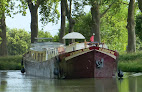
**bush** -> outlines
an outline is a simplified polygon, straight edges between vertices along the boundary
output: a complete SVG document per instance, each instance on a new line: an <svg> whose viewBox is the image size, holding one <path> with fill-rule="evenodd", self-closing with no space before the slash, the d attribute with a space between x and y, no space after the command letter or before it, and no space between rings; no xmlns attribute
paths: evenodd
<svg viewBox="0 0 142 92"><path fill-rule="evenodd" d="M0 70L20 70L21 68L21 64L22 56L7 56L5 57L0 57Z"/></svg>
<svg viewBox="0 0 142 92"><path fill-rule="evenodd" d="M119 61L118 65L119 69L123 70L121 71L130 72L142 72L142 52L138 52L136 53L127 54L125 53L120 55L119 57Z"/></svg>

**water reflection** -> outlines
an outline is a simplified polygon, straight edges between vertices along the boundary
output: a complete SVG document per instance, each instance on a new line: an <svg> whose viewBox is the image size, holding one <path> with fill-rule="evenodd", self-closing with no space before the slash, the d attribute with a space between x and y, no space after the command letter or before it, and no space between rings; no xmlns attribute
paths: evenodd
<svg viewBox="0 0 142 92"><path fill-rule="evenodd" d="M111 78L103 78L79 79L72 79L64 80L50 79L35 77L31 76L27 76L22 74L18 71L0 71L0 92L142 92L142 87L141 89L142 81L142 74L140 73L126 73L124 78L123 79Z"/></svg>

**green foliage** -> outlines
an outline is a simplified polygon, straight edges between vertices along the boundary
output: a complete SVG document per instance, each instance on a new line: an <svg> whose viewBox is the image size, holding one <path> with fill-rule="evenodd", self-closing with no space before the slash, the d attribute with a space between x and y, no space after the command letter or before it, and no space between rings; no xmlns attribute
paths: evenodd
<svg viewBox="0 0 142 92"><path fill-rule="evenodd" d="M10 29L12 30L8 30L7 33L7 41L8 45L7 43L8 51L9 55L20 55L28 51L28 50L30 46L30 34L24 30L22 29L17 30L19 29Z"/></svg>
<svg viewBox="0 0 142 92"><path fill-rule="evenodd" d="M116 50L120 52L122 51L122 52L126 50L128 36L126 27L127 23L127 5L121 5L120 9L115 14L114 12L110 10L101 20L101 36L102 42L105 42L108 46L111 49Z"/></svg>
<svg viewBox="0 0 142 92"><path fill-rule="evenodd" d="M1 36L0 39L0 45L2 41L2 40ZM1 30L0 28L0 32L1 34Z"/></svg>
<svg viewBox="0 0 142 92"><path fill-rule="evenodd" d="M41 15L41 19L40 20L42 23L43 24L45 25L49 22L57 23L60 16L60 14L58 8L57 10L59 3L60 0L42 0L40 1L39 14Z"/></svg>
<svg viewBox="0 0 142 92"><path fill-rule="evenodd" d="M28 2L32 3L33 6L35 6L35 8L39 8L39 13L41 16L40 22L41 21L43 25L45 25L49 22L57 23L58 18L59 20L60 14L57 8L58 8L59 2L61 0L16 0L22 2L16 7L20 10L15 13L23 13L21 14L25 16L26 14L26 10L28 7Z"/></svg>
<svg viewBox="0 0 142 92"><path fill-rule="evenodd" d="M15 2L17 1L9 0L0 0L0 16L1 18L1 14L5 13L6 16L12 17L13 14L17 14L14 12L14 8L17 8L19 6L15 6ZM20 10L16 11L17 12ZM23 10L24 10L24 9L23 8Z"/></svg>
<svg viewBox="0 0 142 92"><path fill-rule="evenodd" d="M15 14L20 13L24 16L26 16L27 12L26 14L26 9L28 9L28 4L24 1L26 0L19 0L21 3L17 3L19 4L14 8L17 8L19 10L13 13ZM18 0L17 0L17 1L18 1Z"/></svg>
<svg viewBox="0 0 142 92"><path fill-rule="evenodd" d="M137 51L141 51L142 49L142 40L138 37L136 37L136 49Z"/></svg>
<svg viewBox="0 0 142 92"><path fill-rule="evenodd" d="M127 31L126 27L127 23L127 5L121 5L121 6L119 10L120 11L115 12L115 13L114 15L114 11L113 9L109 9L111 10L106 14L105 15L101 20L101 27L100 25L101 33L101 41L108 45L109 48L115 50L119 51L120 52L122 51L123 53L126 49L128 36L127 35ZM76 23L74 27L74 31L78 32L84 35L87 41L90 41L90 37L92 36L91 31L91 26L92 24L91 19L91 15L90 13L83 16L79 17L76 18Z"/></svg>
<svg viewBox="0 0 142 92"><path fill-rule="evenodd" d="M38 32L38 37L41 38L52 38L52 34L51 36L50 32L45 31L47 32L45 32L41 30L41 31Z"/></svg>
<svg viewBox="0 0 142 92"><path fill-rule="evenodd" d="M6 10L6 7L4 6L8 5L7 0L0 0L0 16L1 18L1 14Z"/></svg>
<svg viewBox="0 0 142 92"><path fill-rule="evenodd" d="M142 72L142 52L136 52L138 53L133 53L129 54L125 53L121 54L119 58L119 64L118 65L119 69L123 70L121 71L130 72Z"/></svg>
<svg viewBox="0 0 142 92"><path fill-rule="evenodd" d="M0 57L0 70L20 70L21 68L21 64L22 56L8 56L6 57Z"/></svg>
<svg viewBox="0 0 142 92"><path fill-rule="evenodd" d="M140 14L136 16L136 27L135 28L136 36L140 38L141 41L142 39L142 14Z"/></svg>
<svg viewBox="0 0 142 92"><path fill-rule="evenodd" d="M7 27L7 40L8 54L11 55L21 55L25 53L29 50L31 42L30 41L30 33L29 33L23 29L8 29ZM52 36L49 32L39 31L38 36L40 38L52 38ZM55 40L53 41L58 41L58 36L55 36Z"/></svg>
<svg viewBox="0 0 142 92"><path fill-rule="evenodd" d="M85 37L88 42L91 36L92 36L91 31L91 14L89 13L85 15L80 17L76 18L76 23L74 27L74 31L78 32L85 36Z"/></svg>
<svg viewBox="0 0 142 92"><path fill-rule="evenodd" d="M59 42L59 36L57 35L55 35L53 41L55 42Z"/></svg>
<svg viewBox="0 0 142 92"><path fill-rule="evenodd" d="M39 31L38 34L38 38L52 38L52 34L51 36L50 32ZM40 40L37 42L41 42L44 41L42 42L50 41L48 40Z"/></svg>

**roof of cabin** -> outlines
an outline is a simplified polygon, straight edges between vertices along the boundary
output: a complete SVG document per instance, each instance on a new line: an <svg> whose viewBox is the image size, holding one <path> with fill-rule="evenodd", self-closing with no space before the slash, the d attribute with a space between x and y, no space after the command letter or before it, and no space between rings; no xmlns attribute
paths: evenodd
<svg viewBox="0 0 142 92"><path fill-rule="evenodd" d="M30 50L39 51L45 51L45 49L48 50L48 49L52 49L57 48L61 46L64 46L64 44L56 42L43 42L39 43L35 43L31 44L31 46Z"/></svg>
<svg viewBox="0 0 142 92"><path fill-rule="evenodd" d="M65 39L85 39L85 37L80 33L76 32L72 32L67 34L62 38Z"/></svg>

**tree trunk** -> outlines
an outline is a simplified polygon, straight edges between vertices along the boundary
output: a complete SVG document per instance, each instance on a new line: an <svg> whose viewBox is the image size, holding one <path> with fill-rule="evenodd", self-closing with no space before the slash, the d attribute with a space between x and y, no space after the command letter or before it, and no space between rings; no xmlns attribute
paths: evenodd
<svg viewBox="0 0 142 92"><path fill-rule="evenodd" d="M92 7L91 9L92 19L92 34L95 33L94 40L94 41L99 42L101 41L100 34L100 18L99 5L95 3Z"/></svg>
<svg viewBox="0 0 142 92"><path fill-rule="evenodd" d="M38 2L34 5L32 2L32 0L27 0L28 5L31 15L31 43L34 43L35 41L35 37L37 37L38 33L38 11L39 3Z"/></svg>
<svg viewBox="0 0 142 92"><path fill-rule="evenodd" d="M72 8L71 9L72 5L72 0L70 0L70 4L69 15L69 33L73 32L73 28L75 24L75 20L72 19L71 13L72 11L71 12Z"/></svg>
<svg viewBox="0 0 142 92"><path fill-rule="evenodd" d="M70 8L68 8L68 4L67 0L65 0L66 14L67 18L69 22L69 33L73 32L74 24L75 26L75 21L72 17L71 14L71 10L72 0L68 0L70 1ZM68 39L69 43L72 43L74 41L70 39L69 41Z"/></svg>
<svg viewBox="0 0 142 92"><path fill-rule="evenodd" d="M135 32L135 28L134 15L134 14L135 0L130 0L128 10L128 14L127 23L128 37L128 43L127 50L128 54L130 52L136 52L136 43Z"/></svg>
<svg viewBox="0 0 142 92"><path fill-rule="evenodd" d="M71 14L71 10L72 0L70 0L70 8L69 10L67 0L65 0L66 13L67 18L69 22L69 33L72 32L73 32L73 28L75 24L75 20L72 18Z"/></svg>
<svg viewBox="0 0 142 92"><path fill-rule="evenodd" d="M0 30L0 36L2 39L0 46L0 56L6 56L8 54L7 51L7 46L6 42L7 44L6 33L6 28L5 17L5 13L3 13L1 18L0 21L0 28L1 32Z"/></svg>
<svg viewBox="0 0 142 92"><path fill-rule="evenodd" d="M61 0L61 29L59 35L59 39L60 43L65 43L65 40L62 39L65 34L65 18L66 14L65 1L63 0Z"/></svg>
<svg viewBox="0 0 142 92"><path fill-rule="evenodd" d="M31 43L34 43L35 39L36 36L37 38L38 32L38 9L34 8L31 10Z"/></svg>
<svg viewBox="0 0 142 92"><path fill-rule="evenodd" d="M142 0L138 0L139 9L141 10L142 13Z"/></svg>

